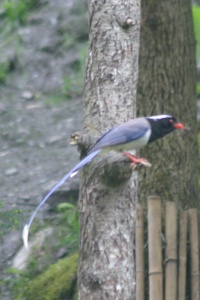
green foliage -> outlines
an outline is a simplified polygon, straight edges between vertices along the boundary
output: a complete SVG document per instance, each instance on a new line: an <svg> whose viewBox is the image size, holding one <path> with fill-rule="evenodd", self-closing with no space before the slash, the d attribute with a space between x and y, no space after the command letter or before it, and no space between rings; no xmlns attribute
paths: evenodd
<svg viewBox="0 0 200 300"><path fill-rule="evenodd" d="M192 8L193 17L194 27L195 37L197 44L196 48L197 60L199 60L200 62L200 6L197 5L193 5Z"/></svg>
<svg viewBox="0 0 200 300"><path fill-rule="evenodd" d="M71 10L71 14L76 15L83 15L86 11L87 9L85 4L80 1L81 2L78 2L73 6Z"/></svg>
<svg viewBox="0 0 200 300"><path fill-rule="evenodd" d="M7 78L6 79L7 76L10 72L14 71L18 63L18 57L19 51L22 45L22 43L21 39L19 35L9 22L5 22L4 20L0 18L0 83L5 82Z"/></svg>
<svg viewBox="0 0 200 300"><path fill-rule="evenodd" d="M29 278L25 272L17 270L14 268L10 268L7 270L7 274L4 275L4 279L2 280L1 285L7 286L7 289L9 289L13 291L13 295L20 295L18 299L18 297L15 298L16 300L23 299L21 296L23 294L27 291L28 284L29 280Z"/></svg>
<svg viewBox="0 0 200 300"><path fill-rule="evenodd" d="M55 252L63 246L67 249L67 253L71 254L78 250L79 230L78 212L75 205L68 203L60 203L57 209L61 215L57 224L59 230L56 239L48 241L48 237L46 238L44 246L39 251L38 248L32 249L31 257L29 260L26 271L19 271L13 268L8 269L5 273L2 282L0 282L0 286L6 286L8 289L13 291L14 297L15 300L28 299L66 299L62 297L63 293L68 295L74 291L75 284L73 280L76 274L77 266L77 254L71 256L55 263L52 266L52 262L55 261ZM13 210L9 212L0 213L0 222L1 234L16 228L20 221L21 211L17 210ZM35 295L33 286L40 284L40 281L44 282L45 288L38 291L38 298L34 298ZM45 290L46 286L45 280L50 282L51 289L48 294ZM58 292L60 298L54 297ZM47 298L43 297L45 292L47 294ZM74 300L77 299L76 296L72 296ZM57 278L55 273L59 273Z"/></svg>
<svg viewBox="0 0 200 300"><path fill-rule="evenodd" d="M8 70L8 64L6 63L0 63L0 83L4 83L6 79L6 77Z"/></svg>
<svg viewBox="0 0 200 300"><path fill-rule="evenodd" d="M66 96L68 99L71 98L80 96L83 94L84 84L84 75L85 63L87 52L87 45L86 43L82 45L81 45L79 49L79 59L77 62L76 61L72 67L74 71L72 75L69 75L64 78L62 89L62 94Z"/></svg>
<svg viewBox="0 0 200 300"><path fill-rule="evenodd" d="M88 40L88 31L89 31L87 19L86 8L87 7L81 6L82 8L80 8L80 12L76 11L75 10L71 11L71 15L74 15L67 24L62 25L62 24L59 25L57 29L58 33L62 36L63 40L63 42L67 39L69 44L69 40L73 39L73 44L77 42L81 43L89 41ZM80 18L79 16L81 15L82 17ZM75 6L72 7L75 9ZM76 17L74 16L77 15Z"/></svg>
<svg viewBox="0 0 200 300"><path fill-rule="evenodd" d="M73 204L67 203L62 203L58 205L58 211L63 212L62 221L65 225L65 229L67 224L68 228L67 233L63 236L62 240L62 244L65 245L67 245L70 252L72 252L78 249L79 233L79 217L77 208Z"/></svg>
<svg viewBox="0 0 200 300"><path fill-rule="evenodd" d="M52 265L43 273L34 279L28 282L26 281L22 284L22 276L18 284L19 288L14 299L15 300L27 299L32 300L63 300L69 297L73 298L76 288L76 276L78 264L78 254L76 253L64 259L63 259ZM23 287L23 291L21 290Z"/></svg>
<svg viewBox="0 0 200 300"><path fill-rule="evenodd" d="M198 177L198 182L199 188L200 190L200 152L199 152L198 167L198 172L199 176ZM200 128L198 128L198 146L200 150ZM200 126L199 122L198 125L199 126Z"/></svg>
<svg viewBox="0 0 200 300"><path fill-rule="evenodd" d="M35 0L3 0L2 4L1 6L4 11L4 18L13 25L16 24L25 24L27 20L28 13L34 6L36 2Z"/></svg>
<svg viewBox="0 0 200 300"><path fill-rule="evenodd" d="M69 99L82 96L84 88L84 78L85 62L87 54L87 43L82 43L84 44L79 44L79 51L78 49L79 56L78 60L73 63L72 68L72 72L63 79L63 84L61 88L61 93L59 94L48 95L45 100L46 105L48 105L52 107L55 106L62 104L66 99ZM71 47L74 41L73 39L69 37L68 41L66 43L70 42L69 43L66 47Z"/></svg>
<svg viewBox="0 0 200 300"><path fill-rule="evenodd" d="M197 94L200 95L200 83L197 83L196 88Z"/></svg>
<svg viewBox="0 0 200 300"><path fill-rule="evenodd" d="M66 99L63 94L48 94L44 99L46 105L50 107L55 107L60 105L61 104L65 101L66 101Z"/></svg>
<svg viewBox="0 0 200 300"><path fill-rule="evenodd" d="M9 232L12 230L16 230L17 229L19 225L21 220L22 212L20 209L15 209L7 211L3 211L3 204L4 203L0 202L0 237Z"/></svg>
<svg viewBox="0 0 200 300"><path fill-rule="evenodd" d="M74 37L65 32L63 32L63 47L65 47L67 49L71 48L74 44L75 42Z"/></svg>

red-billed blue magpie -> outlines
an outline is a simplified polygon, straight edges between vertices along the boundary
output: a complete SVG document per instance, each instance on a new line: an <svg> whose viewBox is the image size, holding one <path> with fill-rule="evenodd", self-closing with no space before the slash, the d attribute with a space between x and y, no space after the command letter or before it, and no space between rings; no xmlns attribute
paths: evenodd
<svg viewBox="0 0 200 300"><path fill-rule="evenodd" d="M183 129L184 127L183 123L178 123L176 119L169 115L159 115L155 116L142 117L130 120L109 130L100 138L97 141L91 148L86 157L82 160L68 173L62 178L46 196L41 202L33 213L28 222L25 226L23 232L23 238L25 247L28 247L28 235L30 226L35 216L40 208L47 200L65 181L74 176L77 172L94 158L98 154L103 150L109 151L110 150L123 151L124 153L133 163L137 164L142 163L144 159L138 158L129 153L125 152L124 151L136 150L158 139L163 137L171 132L176 129Z"/></svg>

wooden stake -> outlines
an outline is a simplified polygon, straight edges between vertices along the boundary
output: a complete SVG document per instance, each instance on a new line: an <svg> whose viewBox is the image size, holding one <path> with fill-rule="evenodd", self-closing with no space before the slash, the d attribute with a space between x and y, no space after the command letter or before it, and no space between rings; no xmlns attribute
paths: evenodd
<svg viewBox="0 0 200 300"><path fill-rule="evenodd" d="M180 211L179 222L179 256L178 261L179 259L178 278L178 300L185 300L186 296L186 272L187 252L187 211Z"/></svg>
<svg viewBox="0 0 200 300"><path fill-rule="evenodd" d="M148 241L149 245L148 249L149 265L149 300L163 300L163 281L162 260L161 237L161 198L154 196L149 196L148 199Z"/></svg>
<svg viewBox="0 0 200 300"><path fill-rule="evenodd" d="M177 210L175 202L166 202L165 221L165 235L166 241L165 262L165 300L177 300Z"/></svg>
<svg viewBox="0 0 200 300"><path fill-rule="evenodd" d="M144 279L145 275L144 272L144 223L143 208L141 204L137 203L136 206L137 213L136 220L136 300L144 300Z"/></svg>
<svg viewBox="0 0 200 300"><path fill-rule="evenodd" d="M190 274L191 280L191 300L199 300L200 298L200 289L199 285L200 281L199 272L199 248L198 229L198 224L197 209L189 209L189 230L190 250L190 262L191 270Z"/></svg>

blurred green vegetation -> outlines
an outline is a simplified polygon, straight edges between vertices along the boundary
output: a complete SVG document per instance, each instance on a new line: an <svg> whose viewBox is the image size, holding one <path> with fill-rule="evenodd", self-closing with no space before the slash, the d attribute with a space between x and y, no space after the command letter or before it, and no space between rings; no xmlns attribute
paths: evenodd
<svg viewBox="0 0 200 300"><path fill-rule="evenodd" d="M33 280L29 281L25 294L29 300L63 300L69 297L75 300L73 296L74 296L76 288L76 282L78 263L78 252L66 258L58 261L58 262L52 265L42 274ZM17 296L14 300L20 300L24 298Z"/></svg>
<svg viewBox="0 0 200 300"><path fill-rule="evenodd" d="M44 99L46 104L52 106L59 105L64 101L71 98L81 96L83 92L83 87L84 85L83 80L84 66L87 49L88 29L86 11L86 5L78 2L71 11L71 15L75 16L69 22L58 24L57 32L61 39L61 43L56 51L66 52L72 47L78 54L78 60L71 66L71 70L69 70L67 75L63 79L63 83L59 90L53 95L45 95ZM18 31L19 27L28 25L30 13L46 2L39 0L2 0L0 3L0 41L1 39L0 48L0 85L8 82L10 73L15 68L18 61L20 62L21 53L23 53L24 43ZM8 49L13 49L14 53L15 64L13 69L10 67L11 61ZM78 17L82 14L81 18Z"/></svg>
<svg viewBox="0 0 200 300"><path fill-rule="evenodd" d="M46 95L45 100L45 104L52 107L55 106L62 104L65 101L73 98L80 97L83 95L84 87L84 77L85 63L87 55L87 42L81 42L83 43L78 43L76 47L77 48L78 56L77 60L75 61L71 67L72 71L67 75L63 78L63 83L61 87L61 92L56 94ZM73 44L74 46L74 41L69 39L69 43L67 47L69 46L69 47Z"/></svg>
<svg viewBox="0 0 200 300"><path fill-rule="evenodd" d="M196 90L198 95L200 95L200 81L198 84L197 82Z"/></svg>
<svg viewBox="0 0 200 300"><path fill-rule="evenodd" d="M22 45L22 42L18 33L17 30L19 27L25 25L27 22L28 16L30 12L35 7L39 0L2 0L0 3L0 63L0 84L6 83L10 73L15 69L17 60L17 56L18 51ZM13 56L10 51L12 49L13 54Z"/></svg>
<svg viewBox="0 0 200 300"><path fill-rule="evenodd" d="M8 61L4 61L6 62L1 62L0 65L0 83L4 83L6 79L6 76L8 72Z"/></svg>
<svg viewBox="0 0 200 300"><path fill-rule="evenodd" d="M13 26L18 25L23 25L27 22L27 18L29 11L33 9L39 2L36 0L3 0L0 6L3 13L2 14L3 19L8 22Z"/></svg>
<svg viewBox="0 0 200 300"><path fill-rule="evenodd" d="M193 17L194 27L195 37L197 45L196 46L196 52L197 60L200 64L200 6L198 5L193 5L192 8Z"/></svg>
<svg viewBox="0 0 200 300"><path fill-rule="evenodd" d="M78 57L77 59L71 67L71 72L63 78L63 83L61 87L60 93L50 94L45 95L44 100L46 105L47 105L51 107L57 106L63 103L64 101L69 100L73 98L80 97L83 95L84 87L84 77L85 63L87 55L87 42L84 42L80 44L75 48L78 48L77 53L78 51ZM70 43L71 44L72 40Z"/></svg>
<svg viewBox="0 0 200 300"><path fill-rule="evenodd" d="M13 291L13 299L16 300L28 299L29 300L62 300L66 299L77 300L77 279L78 257L78 253L74 253L66 258L62 259L57 262L53 264L41 274L33 279L30 279L29 274L12 268L9 269L9 274L12 275L12 285L11 283L11 279L8 275L7 280L7 284Z"/></svg>
<svg viewBox="0 0 200 300"><path fill-rule="evenodd" d="M63 96L64 94L69 100L69 98L81 96L83 94L84 86L84 77L85 63L87 55L87 43L85 42L78 46L78 49L79 59L72 65L73 73L68 75L64 78L62 89L61 88Z"/></svg>
<svg viewBox="0 0 200 300"><path fill-rule="evenodd" d="M66 299L62 297L63 293L72 295L76 287L76 275L78 259L77 250L78 252L79 232L79 217L76 205L69 203L60 203L56 209L60 216L55 219L54 225L59 229L58 231L57 237L46 237L45 242L41 249L36 248L32 249L31 257L28 262L27 270L21 271L11 268L7 269L4 275L4 279L0 282L0 286L7 286L8 289L13 291L13 299L17 300L22 299L28 295L28 299L46 299L51 300L56 299ZM20 219L19 210L9 212L2 213L3 219L8 218L6 228L0 227L2 232L14 229L18 226ZM55 263L55 254L63 247L65 248L67 257L59 260ZM32 231L34 234L39 230L41 230L41 226L35 225ZM49 292L44 289L40 289L41 281ZM38 298L34 298L35 296L34 287L38 292ZM45 226L50 226L49 222L45 222ZM56 297L56 295L60 295L60 298ZM48 295L47 299L44 295ZM17 221L16 218L16 213L17 215Z"/></svg>
<svg viewBox="0 0 200 300"><path fill-rule="evenodd" d="M197 65L200 66L200 6L198 5L193 5L192 8L193 19L194 25L194 29L196 44L196 57ZM197 76L197 80L196 91L199 98L200 92L200 80L199 75ZM197 74L198 74L200 74L200 70L197 70Z"/></svg>
<svg viewBox="0 0 200 300"><path fill-rule="evenodd" d="M8 211L4 211L3 209L4 205L1 201L0 203L0 239L4 234L8 233L13 230L17 230L15 229L18 228L21 221L22 214L22 210L20 209L13 209Z"/></svg>
<svg viewBox="0 0 200 300"><path fill-rule="evenodd" d="M77 251L78 247L79 239L79 216L78 211L76 206L70 203L65 202L58 205L58 211L61 212L62 212L62 216L61 221L66 226L68 227L68 232L62 237L62 241L63 245L68 245L68 249L70 253Z"/></svg>

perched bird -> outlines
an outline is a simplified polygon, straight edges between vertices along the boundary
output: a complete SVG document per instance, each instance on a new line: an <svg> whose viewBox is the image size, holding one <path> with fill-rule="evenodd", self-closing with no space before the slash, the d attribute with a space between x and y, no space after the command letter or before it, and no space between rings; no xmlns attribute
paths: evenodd
<svg viewBox="0 0 200 300"><path fill-rule="evenodd" d="M35 216L40 208L47 200L65 181L74 176L77 172L94 158L98 154L103 150L109 151L110 150L123 151L126 156L135 164L145 163L147 162L144 158L139 158L127 152L124 152L124 150L136 150L158 139L163 137L171 132L176 129L183 129L184 125L180 123L173 117L169 115L157 115L155 116L142 117L130 120L109 130L100 138L97 141L94 145L90 150L87 156L82 160L69 172L60 180L46 196L41 202L31 216L24 228L22 237L23 237L25 247L28 248L28 235L30 226Z"/></svg>

